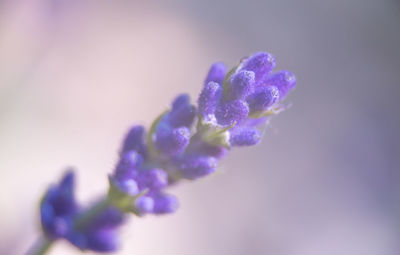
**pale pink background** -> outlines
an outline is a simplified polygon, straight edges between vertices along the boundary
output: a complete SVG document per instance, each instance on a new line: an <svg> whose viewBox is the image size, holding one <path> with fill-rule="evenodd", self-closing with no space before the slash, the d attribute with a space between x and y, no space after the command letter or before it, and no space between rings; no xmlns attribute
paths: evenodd
<svg viewBox="0 0 400 255"><path fill-rule="evenodd" d="M122 136L129 126L135 123L149 124L171 101L178 92L187 92L196 99L209 64L219 59L232 66L239 58L260 50L271 51L278 59L278 68L290 69L298 76L298 87L287 100L293 107L273 120L260 146L234 151L224 160L218 173L195 183L186 183L171 190L180 197L181 208L175 215L160 217L133 218L123 230L123 247L118 254L231 255L237 254L312 255L398 255L400 251L399 95L400 78L400 4L394 0L282 1L154 1L2 0L0 7L0 254L22 254L33 242L39 231L37 202L48 184L57 180L66 166L76 166L78 171L78 198L87 203L106 190L107 184L106 176L113 168ZM76 250L64 241L54 246L50 254L76 254Z"/></svg>

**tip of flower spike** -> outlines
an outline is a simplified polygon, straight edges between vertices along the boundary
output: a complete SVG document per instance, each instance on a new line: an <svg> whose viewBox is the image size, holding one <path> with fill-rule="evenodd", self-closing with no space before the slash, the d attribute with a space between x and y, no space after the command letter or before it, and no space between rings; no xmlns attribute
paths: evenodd
<svg viewBox="0 0 400 255"><path fill-rule="evenodd" d="M270 85L275 86L278 88L280 95L280 99L282 99L287 96L287 95L291 89L293 89L296 85L296 78L294 74L289 71L279 71L281 72L274 73L268 76L263 83L263 86Z"/></svg>
<svg viewBox="0 0 400 255"><path fill-rule="evenodd" d="M252 71L255 73L256 80L258 80L265 76L267 74L275 67L276 63L275 57L271 54L266 52L259 52L254 54L245 60L242 64L240 68L241 70L245 70Z"/></svg>
<svg viewBox="0 0 400 255"><path fill-rule="evenodd" d="M205 85L212 81L217 83L222 84L223 81L227 72L226 67L222 62L217 62L212 65L209 71L205 80Z"/></svg>
<svg viewBox="0 0 400 255"><path fill-rule="evenodd" d="M265 111L279 100L280 94L278 88L274 86L268 86L260 89L256 92L248 97L247 99L251 112Z"/></svg>

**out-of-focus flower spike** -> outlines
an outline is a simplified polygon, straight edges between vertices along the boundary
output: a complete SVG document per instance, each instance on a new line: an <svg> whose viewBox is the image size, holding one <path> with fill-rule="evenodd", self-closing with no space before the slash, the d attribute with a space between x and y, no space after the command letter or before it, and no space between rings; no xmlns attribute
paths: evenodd
<svg viewBox="0 0 400 255"><path fill-rule="evenodd" d="M77 211L77 205L75 199L74 192L74 188L75 176L73 170L68 170L61 180L58 185L55 185L49 188L42 200L40 205L41 219L42 227L44 231L49 238L54 239L63 237L67 234L71 227L71 219Z"/></svg>
<svg viewBox="0 0 400 255"><path fill-rule="evenodd" d="M76 204L74 192L75 184L75 174L72 169L69 169L62 178L59 184L58 189L58 195L57 199L54 200L55 206L59 209L57 210L62 211L66 213L70 213L74 211L76 208Z"/></svg>
<svg viewBox="0 0 400 255"><path fill-rule="evenodd" d="M215 114L218 124L222 125L223 126L230 126L234 124L235 123L237 124L244 120L248 115L249 113L249 109L248 105L245 101L241 100L237 100L233 101L227 102L219 106L216 110Z"/></svg>
<svg viewBox="0 0 400 255"><path fill-rule="evenodd" d="M255 77L256 81L260 80L262 78L266 75L275 67L276 63L275 57L271 54L266 52L259 52L255 54L254 54L244 61L240 68L240 70L245 70L252 71L255 73Z"/></svg>
<svg viewBox="0 0 400 255"><path fill-rule="evenodd" d="M279 90L280 99L282 99L286 97L289 91L295 87L296 85L296 78L294 74L289 71L279 71L281 72L274 73L267 77L263 83L265 87L265 85L269 85L276 86Z"/></svg>
<svg viewBox="0 0 400 255"><path fill-rule="evenodd" d="M194 120L196 113L196 108L192 105L190 103L190 99L189 95L185 94L182 94L175 99L172 105L172 109L168 115L168 119L170 124L173 128L182 127L182 126L189 127L191 126Z"/></svg>
<svg viewBox="0 0 400 255"><path fill-rule="evenodd" d="M158 193L152 196L155 203L154 204L153 213L157 214L161 214L172 213L176 211L178 209L179 205L178 199L175 196L163 193Z"/></svg>
<svg viewBox="0 0 400 255"><path fill-rule="evenodd" d="M247 98L251 112L255 112L264 111L266 110L275 103L279 100L280 94L278 88L274 86L267 86L260 89L256 92L251 95Z"/></svg>
<svg viewBox="0 0 400 255"><path fill-rule="evenodd" d="M137 125L138 126L134 126L130 129L123 142L123 145L121 150L121 154L123 154L133 150L138 152L142 157L146 157L147 152L146 154L145 138L146 134L145 133L145 129L143 126Z"/></svg>
<svg viewBox="0 0 400 255"><path fill-rule="evenodd" d="M70 242L82 250L90 250L100 252L108 252L115 251L119 246L119 237L117 231L118 227L124 223L124 214L118 209L112 206L107 206L103 210L82 222L77 222L73 228L66 237ZM82 211L83 217L87 211Z"/></svg>
<svg viewBox="0 0 400 255"><path fill-rule="evenodd" d="M222 84L226 74L226 66L221 62L217 62L213 64L210 69L205 80L205 85L212 81L217 83Z"/></svg>
<svg viewBox="0 0 400 255"><path fill-rule="evenodd" d="M156 148L164 155L170 157L182 153L188 144L190 139L190 132L187 127L183 127L177 128L170 130L168 126L162 126L157 130L154 143Z"/></svg>
<svg viewBox="0 0 400 255"><path fill-rule="evenodd" d="M242 99L243 99L251 93L253 92L254 88L255 77L255 73L252 71L242 70L232 76L230 83L230 86L228 94L229 94L229 100Z"/></svg>
<svg viewBox="0 0 400 255"><path fill-rule="evenodd" d="M257 144L261 139L261 135L259 131L255 128L250 128L246 127L244 128L235 129L231 131L230 132L230 142L231 146L251 146Z"/></svg>
<svg viewBox="0 0 400 255"><path fill-rule="evenodd" d="M211 81L212 82L207 83L201 92L201 93L198 99L198 105L200 113L204 116L210 115L214 113L220 101L220 100L222 93L222 86L219 84L215 82Z"/></svg>

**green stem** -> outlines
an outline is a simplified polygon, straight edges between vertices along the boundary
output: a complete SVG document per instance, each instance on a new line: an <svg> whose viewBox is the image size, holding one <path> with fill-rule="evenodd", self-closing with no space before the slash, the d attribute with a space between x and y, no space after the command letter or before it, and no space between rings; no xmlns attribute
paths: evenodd
<svg viewBox="0 0 400 255"><path fill-rule="evenodd" d="M84 228L87 223L90 222L91 219L100 213L110 205L110 201L108 197L108 195L100 200L84 213L78 218L76 219L75 224L75 225L77 229L81 229Z"/></svg>
<svg viewBox="0 0 400 255"><path fill-rule="evenodd" d="M28 251L26 254L27 255L43 255L47 253L53 242L53 240L51 240L45 237L46 236L41 236L36 242Z"/></svg>

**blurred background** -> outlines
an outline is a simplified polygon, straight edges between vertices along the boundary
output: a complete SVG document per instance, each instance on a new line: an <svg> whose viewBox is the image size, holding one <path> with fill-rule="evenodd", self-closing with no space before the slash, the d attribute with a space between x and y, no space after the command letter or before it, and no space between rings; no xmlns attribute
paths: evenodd
<svg viewBox="0 0 400 255"><path fill-rule="evenodd" d="M289 69L297 75L298 87L285 101L294 106L271 121L261 145L234 151L224 160L218 173L193 183L186 183L172 190L180 199L181 207L176 214L159 217L133 218L123 230L123 246L119 254L185 254L198 255L209 254L340 255L400 255L400 116L399 112L400 80L400 4L397 0L265 1L123 1L41 0L0 0L0 241L0 254L23 254L39 234L38 200L49 184L57 181L67 166L75 166L78 172L77 192L79 200L89 203L107 189L106 175L113 169L122 137L131 124L148 124L171 102L177 93L186 92L196 99L210 64L220 60L232 67L242 57L258 51L268 51L276 55L278 69ZM76 249L65 242L58 242L49 254L79 254Z"/></svg>

